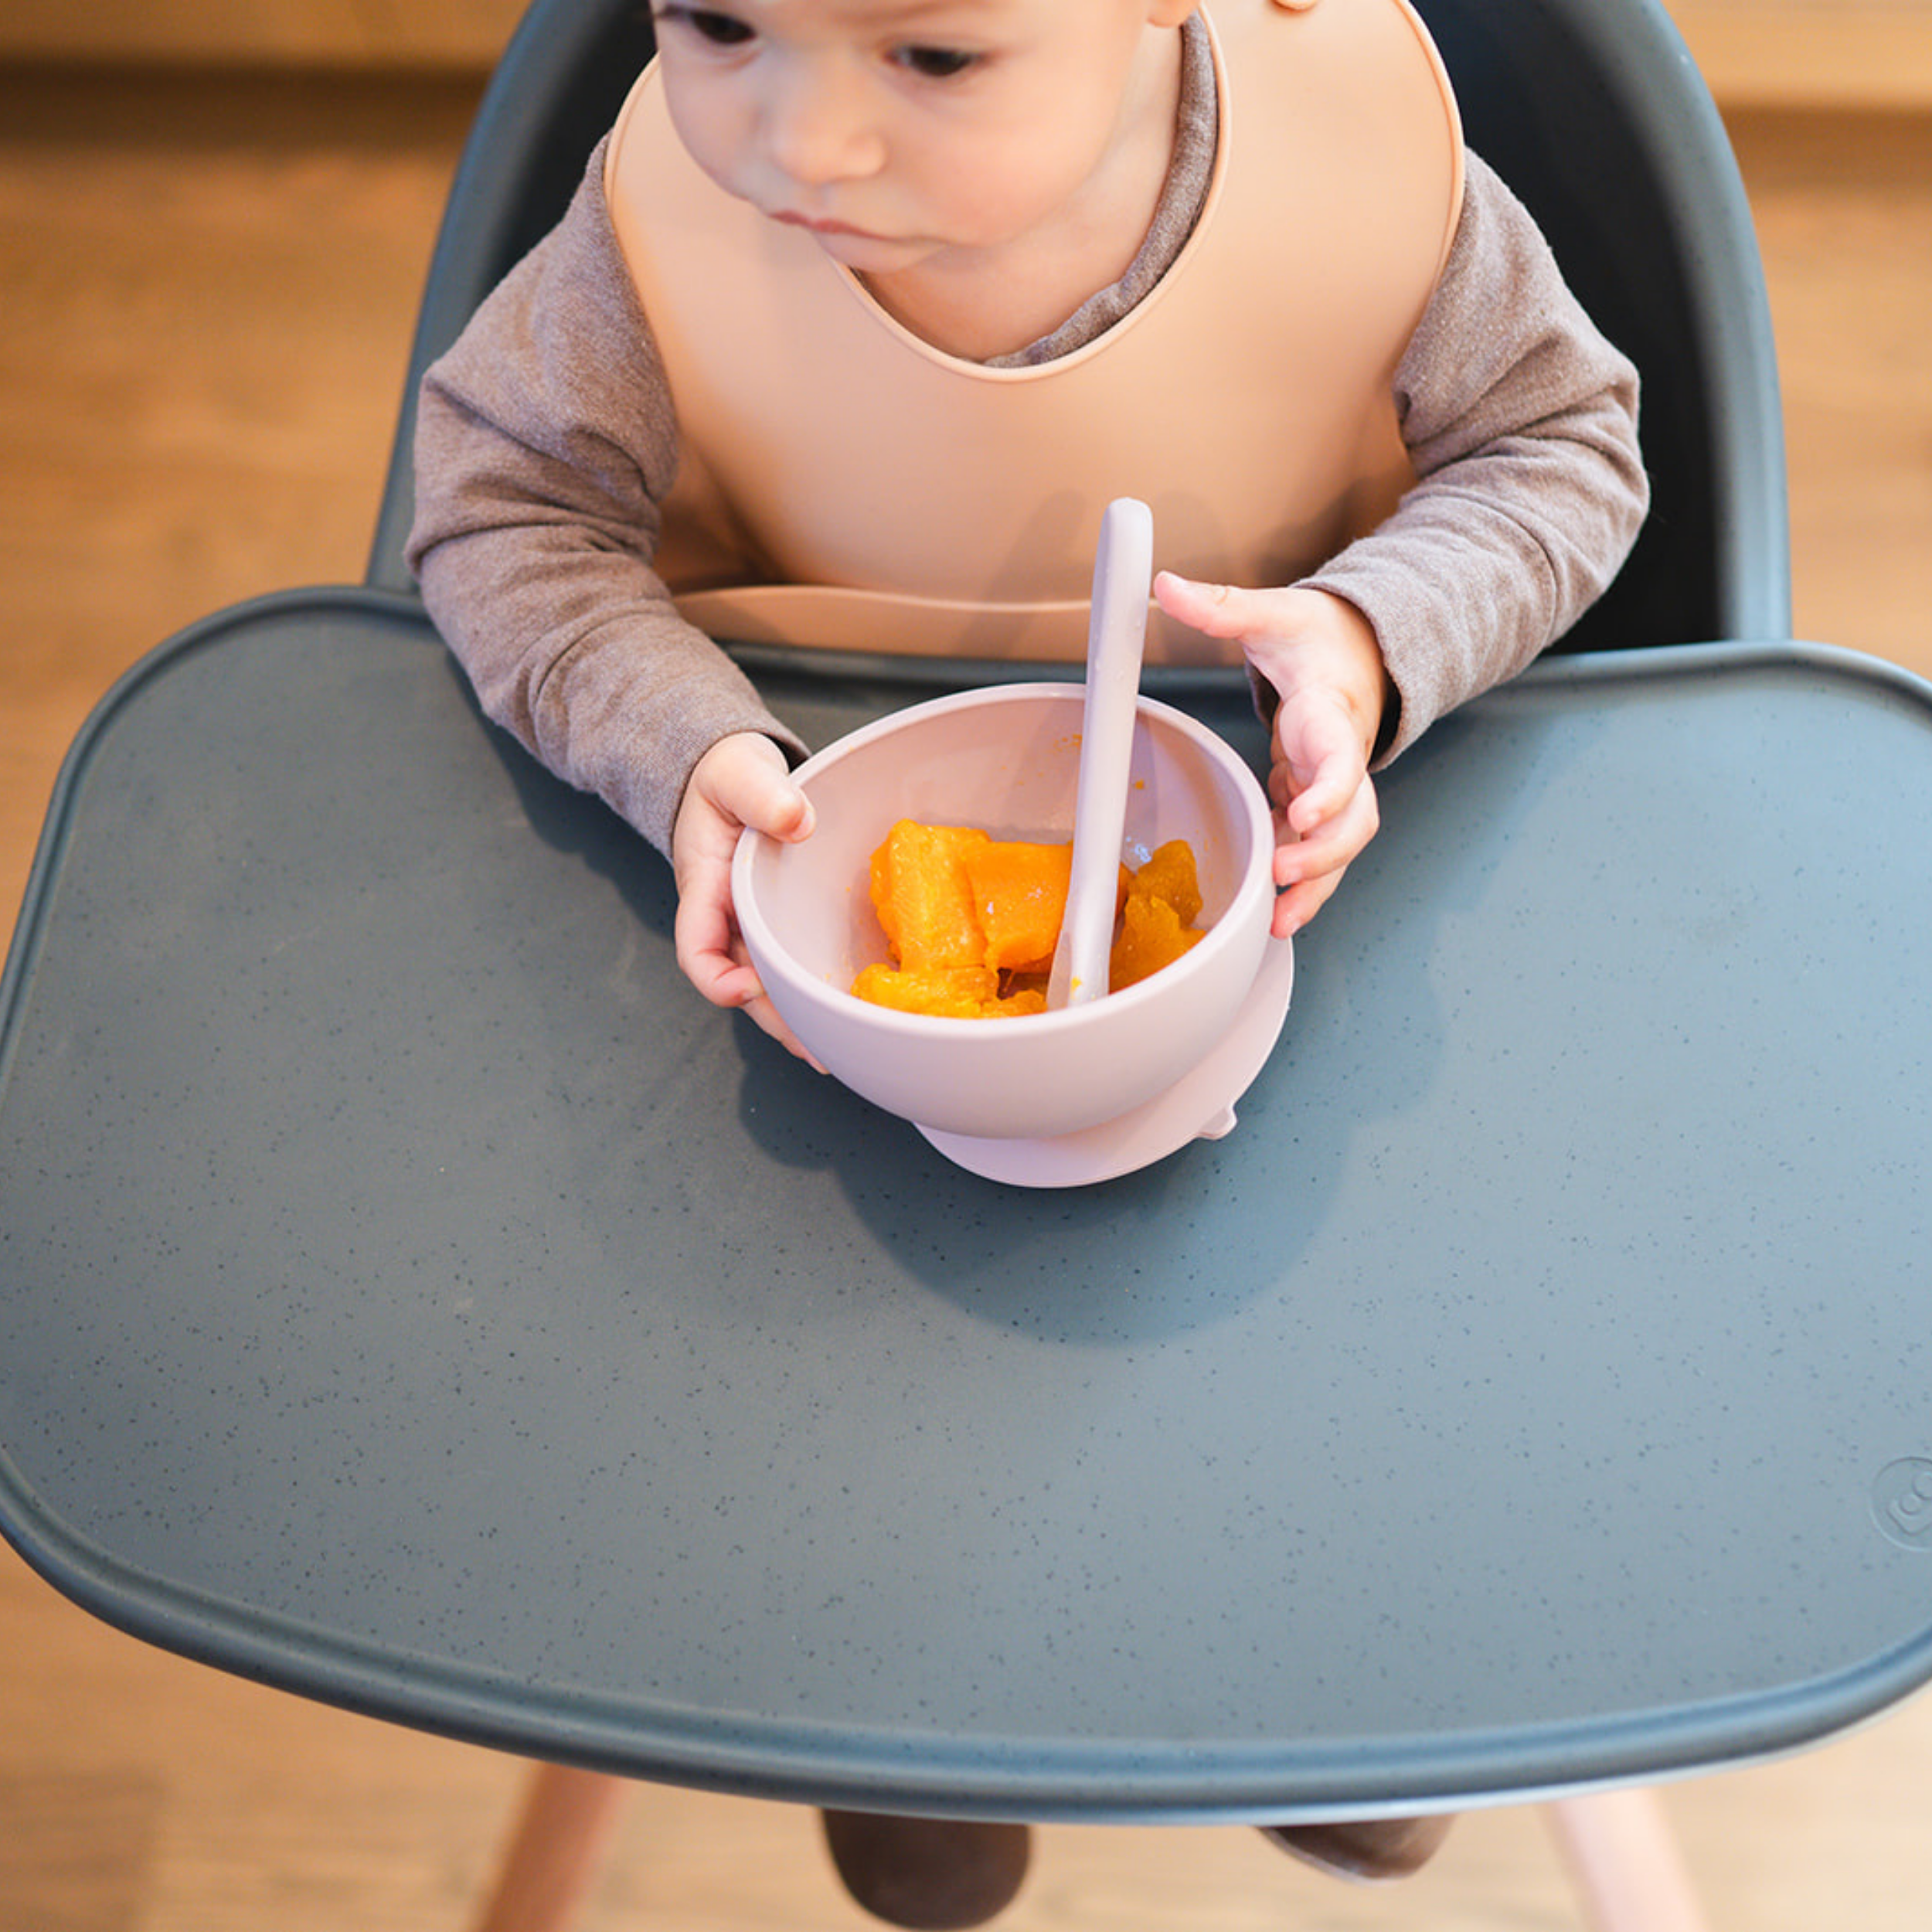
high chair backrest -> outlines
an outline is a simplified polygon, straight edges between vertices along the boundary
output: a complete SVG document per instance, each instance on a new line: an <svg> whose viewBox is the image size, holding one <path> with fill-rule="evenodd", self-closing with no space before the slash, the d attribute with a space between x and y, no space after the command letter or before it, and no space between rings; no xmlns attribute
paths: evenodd
<svg viewBox="0 0 1932 1932"><path fill-rule="evenodd" d="M1644 379L1642 437L1654 492L1651 516L1619 580L1563 643L1570 649L1789 637L1789 543L1781 413L1767 302L1749 207L1719 115L1678 32L1655 0L1417 0L1453 75L1471 146L1498 170L1539 219L1571 284L1601 328L1637 362ZM490 83L454 184L427 281L369 573L370 583L400 591L410 584L401 556L413 507L410 452L417 382L498 281L559 217L653 44L644 0L534 0Z"/></svg>

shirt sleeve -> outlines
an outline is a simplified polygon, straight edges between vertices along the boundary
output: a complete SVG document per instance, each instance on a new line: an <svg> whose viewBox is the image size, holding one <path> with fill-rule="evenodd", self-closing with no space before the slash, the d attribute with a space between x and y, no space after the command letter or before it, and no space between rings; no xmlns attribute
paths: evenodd
<svg viewBox="0 0 1932 1932"><path fill-rule="evenodd" d="M1638 379L1633 365L1602 337L1565 284L1549 248L1529 214L1493 172L1471 155L1462 213L1444 274L1396 375L1397 419L1418 478L1389 519L1303 581L1355 604L1374 628L1400 707L1378 753L1385 764L1447 711L1519 672L1572 624L1608 585L1633 544L1649 502L1638 439Z"/></svg>
<svg viewBox="0 0 1932 1932"><path fill-rule="evenodd" d="M664 852L690 772L709 746L734 731L769 734L796 760L806 748L764 706L750 682L717 645L681 617L651 563L677 457L675 413L649 328L624 267L604 198L601 144L564 219L488 297L457 343L427 370L420 389L415 447L417 515L405 552L433 619L474 685L483 709L559 777L601 798Z"/></svg>

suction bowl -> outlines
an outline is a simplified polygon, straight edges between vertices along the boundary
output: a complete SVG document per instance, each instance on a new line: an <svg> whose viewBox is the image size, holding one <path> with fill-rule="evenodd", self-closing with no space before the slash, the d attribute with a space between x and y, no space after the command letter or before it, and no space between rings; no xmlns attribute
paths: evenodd
<svg viewBox="0 0 1932 1932"><path fill-rule="evenodd" d="M997 838L1058 841L1071 837L1083 701L1080 685L1021 683L960 693L910 707L847 736L810 759L796 774L815 804L817 829L798 845L747 833L734 855L734 903L750 954L777 1011L831 1073L881 1108L937 1132L988 1139L1045 1139L1077 1133L1119 1117L1173 1087L1230 1029L1255 983L1267 942L1273 903L1270 815L1260 783L1230 747L1186 714L1145 696L1138 702L1124 856L1131 865L1168 839L1186 838L1196 855L1208 935L1181 959L1136 985L1077 1008L1003 1021L945 1019L897 1012L855 998L848 988L862 966L889 957L868 889L871 855L898 819L981 827Z"/></svg>

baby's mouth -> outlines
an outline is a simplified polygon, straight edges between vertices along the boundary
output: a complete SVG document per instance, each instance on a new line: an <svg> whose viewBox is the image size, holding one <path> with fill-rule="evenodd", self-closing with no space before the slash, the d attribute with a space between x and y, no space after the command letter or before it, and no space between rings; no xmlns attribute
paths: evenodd
<svg viewBox="0 0 1932 1932"><path fill-rule="evenodd" d="M784 210L774 213L770 218L783 224L801 227L817 236L852 238L868 241L882 242L889 239L859 226L838 220L808 216L796 211Z"/></svg>

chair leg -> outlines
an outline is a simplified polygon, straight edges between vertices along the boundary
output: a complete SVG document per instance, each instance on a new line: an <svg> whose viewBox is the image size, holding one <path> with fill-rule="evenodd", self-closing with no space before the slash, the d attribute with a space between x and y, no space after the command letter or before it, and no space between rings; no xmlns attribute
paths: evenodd
<svg viewBox="0 0 1932 1932"><path fill-rule="evenodd" d="M1641 1789L1603 1793L1553 1801L1542 1808L1581 1898L1589 1932L1709 1932L1659 1799L1653 1791ZM567 1767L541 1764L533 1768L509 1846L475 1932L566 1932L597 1877L628 1784L620 1778Z"/></svg>
<svg viewBox="0 0 1932 1932"><path fill-rule="evenodd" d="M625 1791L627 1781L605 1774L556 1765L539 1764L531 1774L512 1838L475 1932L566 1932L597 1877Z"/></svg>
<svg viewBox="0 0 1932 1932"><path fill-rule="evenodd" d="M1696 1900L1660 1798L1649 1788L1600 1793L1554 1801L1542 1808L1581 1899L1590 1932L1707 1932L1707 1923Z"/></svg>

